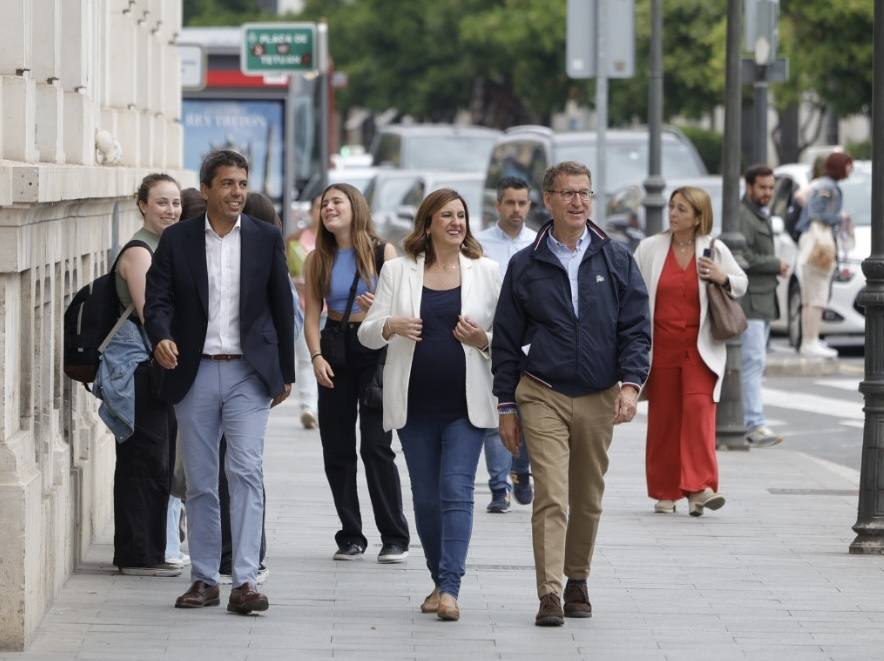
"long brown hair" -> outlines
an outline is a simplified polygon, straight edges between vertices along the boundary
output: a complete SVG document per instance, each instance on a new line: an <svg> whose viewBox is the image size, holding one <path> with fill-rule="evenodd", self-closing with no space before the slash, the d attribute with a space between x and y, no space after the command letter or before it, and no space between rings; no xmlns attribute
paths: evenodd
<svg viewBox="0 0 884 661"><path fill-rule="evenodd" d="M471 259L478 259L484 254L481 246L471 233L469 219L469 212L465 199L456 191L449 188L443 188L432 192L425 198L416 212L414 229L403 241L403 251L415 260L421 253L425 253L425 263L428 267L435 262L436 257L429 234L429 229L433 216L449 203L455 200L460 200L464 207L466 224L465 238L461 246L461 254Z"/></svg>
<svg viewBox="0 0 884 661"><path fill-rule="evenodd" d="M352 212L351 233L352 244L355 249L357 267L361 277L370 288L373 284L373 280L377 273L374 262L374 248L380 241L375 229L368 204L360 191L353 186L345 183L339 183L328 186L323 192L321 198L322 208L329 193L334 190L344 194L349 200ZM308 261L305 276L306 284L317 299L322 300L329 291L332 267L334 263L338 246L334 234L325 227L324 223L320 221L314 249Z"/></svg>

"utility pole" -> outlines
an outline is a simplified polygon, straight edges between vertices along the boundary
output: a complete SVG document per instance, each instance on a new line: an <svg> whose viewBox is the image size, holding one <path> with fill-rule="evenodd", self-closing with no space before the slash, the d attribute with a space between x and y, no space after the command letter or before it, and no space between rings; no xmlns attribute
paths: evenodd
<svg viewBox="0 0 884 661"><path fill-rule="evenodd" d="M725 132L723 150L723 202L724 212L721 239L733 252L738 262L742 261L742 250L745 246L745 239L740 231L739 220L741 161L740 155L741 89L740 64L740 37L742 14L741 0L727 0L726 82L725 107ZM721 396L717 413L717 447L735 450L749 450L744 428L741 383L741 339L738 337L727 341L727 356Z"/></svg>
<svg viewBox="0 0 884 661"><path fill-rule="evenodd" d="M861 265L867 280L866 288L860 293L857 302L865 307L865 374L859 388L865 399L865 418L857 521L852 529L858 534L848 549L853 554L884 554L884 0L875 0L874 31L874 59L872 115L872 199L871 254Z"/></svg>
<svg viewBox="0 0 884 661"><path fill-rule="evenodd" d="M593 208L593 220L599 227L604 227L606 215L606 204L607 200L606 189L606 136L608 120L608 88L606 43L607 39L607 13L606 0L596 0L596 14L595 18L596 36L596 159L593 175L593 187L598 195Z"/></svg>
<svg viewBox="0 0 884 661"><path fill-rule="evenodd" d="M648 177L644 183L646 194L643 203L645 210L645 232L648 237L663 230L663 208L666 202L662 195L665 184L661 170L663 99L663 64L662 43L663 23L662 0L651 0L651 27L648 120L649 146Z"/></svg>

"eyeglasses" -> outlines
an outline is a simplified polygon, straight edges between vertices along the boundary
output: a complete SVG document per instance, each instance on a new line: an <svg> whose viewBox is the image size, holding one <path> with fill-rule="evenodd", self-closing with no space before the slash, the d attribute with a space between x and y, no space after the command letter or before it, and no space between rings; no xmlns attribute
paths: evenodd
<svg viewBox="0 0 884 661"><path fill-rule="evenodd" d="M591 190L549 190L548 192L557 194L564 202L570 202L577 195L580 199L580 200L585 202L591 199L596 199L596 193Z"/></svg>

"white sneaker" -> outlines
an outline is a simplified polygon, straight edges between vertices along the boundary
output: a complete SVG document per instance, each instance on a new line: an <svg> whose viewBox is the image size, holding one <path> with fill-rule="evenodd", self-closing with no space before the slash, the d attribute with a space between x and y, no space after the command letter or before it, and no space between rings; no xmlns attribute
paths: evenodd
<svg viewBox="0 0 884 661"><path fill-rule="evenodd" d="M712 510L718 510L724 505L726 501L724 496L711 490L708 486L701 492L693 493L689 495L689 514L696 517L702 516L705 508Z"/></svg>
<svg viewBox="0 0 884 661"><path fill-rule="evenodd" d="M177 558L166 558L165 561L168 564L173 565L177 567L182 568L191 564L191 560L189 555L183 553Z"/></svg>
<svg viewBox="0 0 884 661"><path fill-rule="evenodd" d="M301 414L300 420L304 429L312 429L316 428L318 422L316 415L313 410L309 409L304 409Z"/></svg>
<svg viewBox="0 0 884 661"><path fill-rule="evenodd" d="M765 448L774 446L783 442L783 437L777 434L767 426L762 425L753 429L747 434L746 438L751 447L756 448Z"/></svg>
<svg viewBox="0 0 884 661"><path fill-rule="evenodd" d="M816 342L802 344L799 354L806 357L828 359L837 358L838 354L837 350L826 347L818 342Z"/></svg>

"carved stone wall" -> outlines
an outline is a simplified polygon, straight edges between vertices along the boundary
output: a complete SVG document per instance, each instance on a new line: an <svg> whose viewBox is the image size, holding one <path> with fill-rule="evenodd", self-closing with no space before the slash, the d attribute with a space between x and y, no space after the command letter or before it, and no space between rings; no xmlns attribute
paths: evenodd
<svg viewBox="0 0 884 661"><path fill-rule="evenodd" d="M181 170L180 79L175 41L181 25L180 0L6 0L0 28L0 184L0 528L3 532L0 560L0 649L24 649L40 620L98 532L112 520L114 440L97 417L97 402L83 387L64 378L61 361L63 313L74 292L106 270L116 250L142 223L132 196L144 174L154 171L170 172L185 186L194 184L192 175ZM96 156L96 134L99 130L110 148Z"/></svg>

